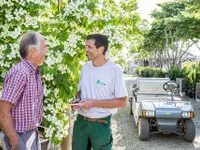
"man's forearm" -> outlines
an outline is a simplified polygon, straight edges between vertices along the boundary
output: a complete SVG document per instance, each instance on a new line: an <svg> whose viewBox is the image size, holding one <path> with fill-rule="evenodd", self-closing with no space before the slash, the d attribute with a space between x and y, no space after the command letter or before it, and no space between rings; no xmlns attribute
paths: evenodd
<svg viewBox="0 0 200 150"><path fill-rule="evenodd" d="M126 107L126 98L128 97L124 97L120 98L105 100L101 100L97 99L99 100L91 99L84 99L83 98L82 103L81 105L73 106L74 109L80 109L78 108L88 109L96 107L97 108L122 108Z"/></svg>
<svg viewBox="0 0 200 150"><path fill-rule="evenodd" d="M13 118L12 120L11 112L8 110L2 107L0 109L0 127L3 131L5 135L9 138L10 142L13 143L13 142L16 143L13 141L18 139L16 138L18 135L15 130L14 127Z"/></svg>
<svg viewBox="0 0 200 150"><path fill-rule="evenodd" d="M98 101L94 100L94 107L101 108L122 108L126 107L126 97L123 98L111 100L96 100Z"/></svg>

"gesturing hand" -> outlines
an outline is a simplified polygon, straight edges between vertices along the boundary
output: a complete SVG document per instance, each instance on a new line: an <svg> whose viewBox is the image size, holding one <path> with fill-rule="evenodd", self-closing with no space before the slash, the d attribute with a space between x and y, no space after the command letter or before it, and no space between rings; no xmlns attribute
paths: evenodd
<svg viewBox="0 0 200 150"><path fill-rule="evenodd" d="M74 109L79 109L80 108L88 110L96 105L94 105L95 103L95 101L91 100L82 100L78 103L82 103L79 105L73 106Z"/></svg>

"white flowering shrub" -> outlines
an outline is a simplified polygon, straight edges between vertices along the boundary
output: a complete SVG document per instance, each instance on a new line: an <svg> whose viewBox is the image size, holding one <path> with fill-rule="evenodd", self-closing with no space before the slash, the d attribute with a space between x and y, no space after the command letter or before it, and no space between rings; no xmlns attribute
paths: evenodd
<svg viewBox="0 0 200 150"><path fill-rule="evenodd" d="M124 47L126 47L126 42L130 39L134 39L139 33L136 24L139 19L137 15L134 11L136 9L135 4L135 0L124 1L117 4L111 0L79 0L73 1L68 4L63 4L62 10L58 11L57 5L54 0L50 1L38 0L0 0L0 63L0 76L4 76L6 71L20 60L18 49L19 43L19 37L27 30L35 30L40 32L45 36L49 49L46 64L41 65L41 74L44 86L44 116L43 123L47 128L45 132L47 138L51 139L55 144L59 144L66 135L68 130L69 120L66 110L69 102L73 97L77 91L77 89L81 67L86 60L84 48L86 35L94 33L101 33L107 35L110 41L109 56L114 56Z"/></svg>

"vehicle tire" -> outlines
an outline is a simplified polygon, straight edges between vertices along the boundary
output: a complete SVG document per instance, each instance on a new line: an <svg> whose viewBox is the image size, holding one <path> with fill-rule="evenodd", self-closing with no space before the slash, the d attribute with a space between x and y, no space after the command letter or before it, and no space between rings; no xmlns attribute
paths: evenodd
<svg viewBox="0 0 200 150"><path fill-rule="evenodd" d="M150 127L149 122L147 118L140 118L138 124L138 136L140 140L148 140L150 135Z"/></svg>
<svg viewBox="0 0 200 150"><path fill-rule="evenodd" d="M184 140L188 142L193 142L195 138L196 134L196 130L194 122L192 119L188 119L190 120L185 120L184 131Z"/></svg>
<svg viewBox="0 0 200 150"><path fill-rule="evenodd" d="M133 109L132 111L133 103L133 98L131 97L129 98L130 106L130 115L134 116L133 115Z"/></svg>

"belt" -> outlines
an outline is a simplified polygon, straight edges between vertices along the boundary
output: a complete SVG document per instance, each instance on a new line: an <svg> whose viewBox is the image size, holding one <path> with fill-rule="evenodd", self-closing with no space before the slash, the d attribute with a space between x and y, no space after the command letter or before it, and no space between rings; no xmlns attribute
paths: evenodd
<svg viewBox="0 0 200 150"><path fill-rule="evenodd" d="M106 120L102 120L105 119L111 116L111 115L108 116L104 118L90 118L79 114L79 116L80 116L85 120L93 122L97 122L102 124L106 124L109 122Z"/></svg>
<svg viewBox="0 0 200 150"><path fill-rule="evenodd" d="M16 133L20 134L25 134L31 132L38 131L38 128L34 128L36 129L32 129L27 131L19 132Z"/></svg>

